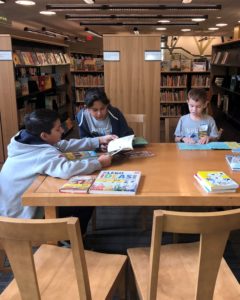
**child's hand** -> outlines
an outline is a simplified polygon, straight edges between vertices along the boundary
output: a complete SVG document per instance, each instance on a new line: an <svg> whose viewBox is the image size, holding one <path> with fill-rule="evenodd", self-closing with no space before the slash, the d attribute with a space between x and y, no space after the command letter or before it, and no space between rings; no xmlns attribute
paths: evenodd
<svg viewBox="0 0 240 300"><path fill-rule="evenodd" d="M114 135L106 135L104 136L100 136L99 138L99 142L100 146L102 144L107 144L112 140L118 138L118 136Z"/></svg>
<svg viewBox="0 0 240 300"><path fill-rule="evenodd" d="M209 136L204 136L200 138L198 142L200 144L205 144L209 143L210 140Z"/></svg>
<svg viewBox="0 0 240 300"><path fill-rule="evenodd" d="M182 139L184 143L189 144L195 144L195 140L193 138L189 137L185 137Z"/></svg>
<svg viewBox="0 0 240 300"><path fill-rule="evenodd" d="M106 167L111 165L112 157L110 155L104 154L102 156L101 154L98 158L98 162L99 161L102 167Z"/></svg>
<svg viewBox="0 0 240 300"><path fill-rule="evenodd" d="M100 150L103 152L107 152L107 144L101 144L100 146Z"/></svg>

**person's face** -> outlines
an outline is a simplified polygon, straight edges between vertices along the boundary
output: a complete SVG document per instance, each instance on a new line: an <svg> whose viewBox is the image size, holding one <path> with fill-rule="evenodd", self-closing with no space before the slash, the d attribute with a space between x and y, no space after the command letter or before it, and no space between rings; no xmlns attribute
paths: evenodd
<svg viewBox="0 0 240 300"><path fill-rule="evenodd" d="M42 132L40 136L41 136L41 138L49 144L53 145L60 141L61 139L62 134L64 131L62 127L61 128L61 123L59 119L55 121L54 126L51 130L51 133L49 134L45 132Z"/></svg>
<svg viewBox="0 0 240 300"><path fill-rule="evenodd" d="M93 117L97 120L104 120L107 116L108 110L108 105L103 104L101 101L97 100L98 101L94 101L93 106L91 106L88 110Z"/></svg>
<svg viewBox="0 0 240 300"><path fill-rule="evenodd" d="M207 103L203 103L202 101L196 101L192 99L189 99L188 102L188 107L191 115L195 117L201 117L205 108L207 107Z"/></svg>

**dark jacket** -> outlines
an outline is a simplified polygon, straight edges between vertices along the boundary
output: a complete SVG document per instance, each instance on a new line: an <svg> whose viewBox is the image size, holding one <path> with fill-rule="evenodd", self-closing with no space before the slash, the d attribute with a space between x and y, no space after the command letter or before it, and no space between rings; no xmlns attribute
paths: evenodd
<svg viewBox="0 0 240 300"><path fill-rule="evenodd" d="M129 135L134 134L133 130L128 125L123 115L119 109L109 105L108 110L108 112L112 128L112 134L119 136L117 137L121 137ZM77 114L76 118L79 125L80 135L81 138L88 137L94 137L98 136L98 132L90 132L84 113L85 109L81 109L79 113Z"/></svg>

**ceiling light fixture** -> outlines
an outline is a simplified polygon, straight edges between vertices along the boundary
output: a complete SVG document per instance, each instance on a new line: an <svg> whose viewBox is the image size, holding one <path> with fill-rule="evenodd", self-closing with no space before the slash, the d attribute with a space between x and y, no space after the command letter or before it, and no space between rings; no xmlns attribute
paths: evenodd
<svg viewBox="0 0 240 300"><path fill-rule="evenodd" d="M140 34L138 29L139 28L135 27L134 26L133 31L135 35L139 35Z"/></svg>
<svg viewBox="0 0 240 300"><path fill-rule="evenodd" d="M162 27L157 27L156 30L161 31L163 31L167 29L168 28Z"/></svg>
<svg viewBox="0 0 240 300"><path fill-rule="evenodd" d="M46 10L44 11L40 11L39 13L43 15L49 16L56 15L56 12L52 11L48 11Z"/></svg>
<svg viewBox="0 0 240 300"><path fill-rule="evenodd" d="M84 30L90 34L99 38L103 38L101 37L103 36L94 31L89 29L89 28L86 27Z"/></svg>
<svg viewBox="0 0 240 300"><path fill-rule="evenodd" d="M94 4L95 2L95 0L84 0L85 3L90 4Z"/></svg>
<svg viewBox="0 0 240 300"><path fill-rule="evenodd" d="M56 38L56 34L44 32L39 30L34 29L26 27L24 27L24 31L32 33L37 34L43 35Z"/></svg>
<svg viewBox="0 0 240 300"><path fill-rule="evenodd" d="M42 27L42 31L43 33L52 35L64 37L64 38L67 37L68 37L68 35L61 33L58 32L54 30L48 29L46 27Z"/></svg>
<svg viewBox="0 0 240 300"><path fill-rule="evenodd" d="M27 6L32 6L36 4L36 2L35 1L25 0L18 0L14 2L17 4Z"/></svg>
<svg viewBox="0 0 240 300"><path fill-rule="evenodd" d="M219 28L215 27L211 27L207 29L211 31L219 30Z"/></svg>
<svg viewBox="0 0 240 300"><path fill-rule="evenodd" d="M157 22L162 23L170 23L170 21L168 20L160 20Z"/></svg>
<svg viewBox="0 0 240 300"><path fill-rule="evenodd" d="M3 4L7 1L4 0L0 0L0 4Z"/></svg>
<svg viewBox="0 0 240 300"><path fill-rule="evenodd" d="M184 4L188 4L192 2L192 0L182 0L183 5Z"/></svg>
<svg viewBox="0 0 240 300"><path fill-rule="evenodd" d="M229 25L226 23L219 23L215 25L218 27L223 27Z"/></svg>
<svg viewBox="0 0 240 300"><path fill-rule="evenodd" d="M65 17L66 19L76 21L74 20L91 19L96 19L94 20L103 19L191 19L195 18L208 19L208 15L193 14L189 15L179 15L181 14L175 15L169 15L145 14L118 14L110 14L112 15L106 14L93 14L89 15L85 14L84 15L78 14L66 14Z"/></svg>
<svg viewBox="0 0 240 300"><path fill-rule="evenodd" d="M128 22L114 22L110 21L108 22L105 21L101 22L87 21L83 21L79 23L81 27L82 26L129 26L133 25L144 26L159 26L159 23L157 22L147 22L141 23L136 21ZM200 24L196 22L173 22L165 24L167 26L195 26Z"/></svg>
<svg viewBox="0 0 240 300"><path fill-rule="evenodd" d="M192 21L201 22L205 21L207 19L203 18L192 18Z"/></svg>
<svg viewBox="0 0 240 300"><path fill-rule="evenodd" d="M182 29L181 30L181 31L186 32L188 32L192 30L188 28L184 28Z"/></svg>
<svg viewBox="0 0 240 300"><path fill-rule="evenodd" d="M82 11L91 10L102 10L106 11L111 10L120 10L122 11L127 10L128 12L131 10L135 11L154 10L219 10L223 7L221 5L209 4L205 4L191 5L193 4L185 5L174 5L168 4L164 5L158 4L95 4L91 5L81 4L75 4L63 3L61 4L47 4L46 6L47 10L61 11L64 10L84 10Z"/></svg>

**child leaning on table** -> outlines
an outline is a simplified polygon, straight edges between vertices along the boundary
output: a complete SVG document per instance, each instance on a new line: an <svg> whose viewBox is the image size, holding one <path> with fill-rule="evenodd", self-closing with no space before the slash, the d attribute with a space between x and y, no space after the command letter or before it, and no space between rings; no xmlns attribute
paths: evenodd
<svg viewBox="0 0 240 300"><path fill-rule="evenodd" d="M204 144L209 143L207 142L218 140L219 134L214 119L206 113L206 109L208 104L207 93L205 89L199 89L191 89L188 93L188 100L187 100L189 111L190 113L181 117L178 122L175 132L175 142L182 142L190 144L196 144L194 143Z"/></svg>
<svg viewBox="0 0 240 300"><path fill-rule="evenodd" d="M67 141L61 139L63 131L58 113L54 111L46 109L39 109L26 116L24 120L26 129L23 129L14 136L8 146L8 157L2 168L0 175L0 216L4 216L20 218L33 218L37 217L37 207L32 207L22 206L21 201L21 196L39 174L47 175L67 179L73 175L82 174L89 174L111 164L111 156L104 154L95 159L70 161L60 154L63 152L73 152L85 150L92 150L98 148L102 144L106 144L116 136L108 135L94 138L74 139ZM80 217L82 233L86 230L87 225L92 213L93 207L61 207L59 210L59 217L74 216Z"/></svg>

